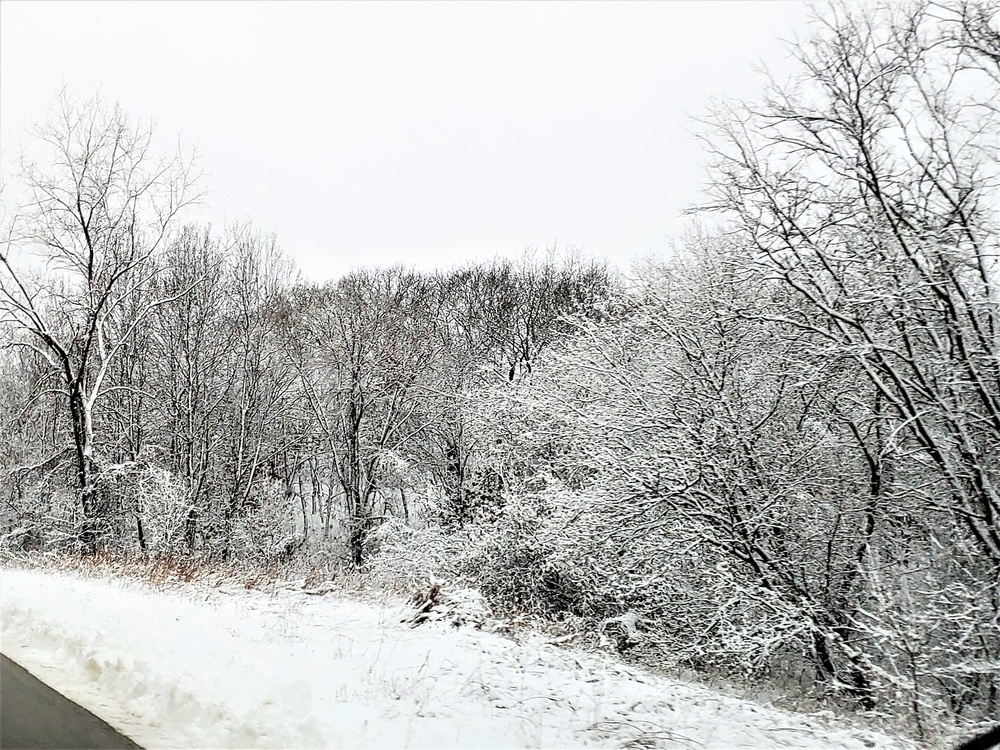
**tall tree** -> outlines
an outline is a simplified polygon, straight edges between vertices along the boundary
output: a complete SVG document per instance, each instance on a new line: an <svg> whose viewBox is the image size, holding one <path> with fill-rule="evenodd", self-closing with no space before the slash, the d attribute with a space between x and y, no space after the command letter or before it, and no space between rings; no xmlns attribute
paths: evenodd
<svg viewBox="0 0 1000 750"><path fill-rule="evenodd" d="M801 52L802 77L793 87L772 89L762 104L733 109L722 121L720 136L714 140L717 207L731 215L757 252L761 266L790 286L809 306L789 315L789 321L822 337L832 352L851 354L924 451L948 487L948 506L988 558L1000 565L1000 488L991 450L1000 442L1000 368L998 355L997 192L998 83L968 63L984 56L968 44L956 46L934 3L866 7L836 6L816 41ZM961 17L971 5L945 6L944 10Z"/></svg>
<svg viewBox="0 0 1000 750"><path fill-rule="evenodd" d="M330 458L335 479L343 498L349 554L356 564L362 564L368 535L383 514L376 501L387 491L393 460L408 451L415 438L426 428L420 397L441 345L434 333L437 319L435 290L429 279L397 267L384 270L356 271L336 283L306 294L298 314L301 339L294 354L303 392L312 412L324 451Z"/></svg>
<svg viewBox="0 0 1000 750"><path fill-rule="evenodd" d="M755 270L788 288L791 302L776 318L810 336L818 356L855 369L861 382L855 393L870 392L868 425L893 425L890 433L860 432L854 437L875 470L882 458L893 457L896 493L907 482L909 530L919 529L920 549L894 561L894 587L886 587L878 566L889 550L865 550L871 595L885 616L856 621L882 640L883 663L906 663L908 689L918 725L929 695L945 695L953 708L997 706L996 580L1000 580L1000 341L998 146L1000 85L996 7L984 3L918 2L869 5L836 4L817 19L817 36L797 51L800 75L786 86L773 83L759 102L730 106L719 113L709 144L715 156L712 206L732 220L737 238L755 253ZM962 654L974 667L942 656L942 649ZM870 494L882 493L875 472Z"/></svg>
<svg viewBox="0 0 1000 750"><path fill-rule="evenodd" d="M158 271L154 258L169 240L179 213L196 199L193 158L179 153L160 159L153 154L153 127L134 123L118 106L111 106L98 97L79 103L62 93L49 120L32 131L40 162L24 161L20 176L28 199L9 216L0 253L0 314L23 333L15 345L34 350L57 375L71 430L82 523L80 542L87 551L96 551L101 509L95 489L99 438L95 431L95 416L110 385L109 372L152 310L166 299L148 296L127 311L130 317L124 325L115 325Z"/></svg>

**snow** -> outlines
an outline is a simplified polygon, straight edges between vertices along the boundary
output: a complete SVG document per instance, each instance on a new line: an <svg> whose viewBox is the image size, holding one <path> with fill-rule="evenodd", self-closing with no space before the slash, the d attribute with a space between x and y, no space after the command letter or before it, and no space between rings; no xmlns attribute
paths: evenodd
<svg viewBox="0 0 1000 750"><path fill-rule="evenodd" d="M404 605L380 605L331 596L311 596L292 588L267 593L201 583L154 586L137 580L5 568L0 576L0 650L146 747L543 748L596 747L689 748L911 748L909 743L818 716L790 714L633 669L610 659L546 643L541 633L518 639L435 621L414 628L401 621L412 612Z"/></svg>

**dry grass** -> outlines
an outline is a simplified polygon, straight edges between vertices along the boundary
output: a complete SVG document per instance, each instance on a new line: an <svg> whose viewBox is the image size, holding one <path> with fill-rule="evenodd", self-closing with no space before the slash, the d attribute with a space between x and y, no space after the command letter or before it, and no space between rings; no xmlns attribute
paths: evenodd
<svg viewBox="0 0 1000 750"><path fill-rule="evenodd" d="M1 556L0 562L3 566L66 572L89 577L118 577L142 581L157 587L199 583L215 587L227 586L264 591L293 588L312 594L328 594L379 601L399 597L397 593L372 584L364 574L337 560L315 556L301 556L286 562L268 562L241 560L225 561L214 558L194 556L151 556L134 553L116 553L100 552L91 556L65 552L39 552L33 553Z"/></svg>

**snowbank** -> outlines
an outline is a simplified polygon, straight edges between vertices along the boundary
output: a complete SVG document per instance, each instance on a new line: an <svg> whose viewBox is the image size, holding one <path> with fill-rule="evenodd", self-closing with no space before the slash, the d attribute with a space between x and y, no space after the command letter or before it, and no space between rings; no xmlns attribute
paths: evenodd
<svg viewBox="0 0 1000 750"><path fill-rule="evenodd" d="M788 714L543 643L518 644L501 636L432 622L415 629L400 622L407 610L290 591L268 594L191 585L181 588L157 588L137 582L22 570L3 570L0 580L0 616L3 652L146 747L545 748L583 747L704 748L904 748L908 743L856 728L832 727L820 718Z"/></svg>

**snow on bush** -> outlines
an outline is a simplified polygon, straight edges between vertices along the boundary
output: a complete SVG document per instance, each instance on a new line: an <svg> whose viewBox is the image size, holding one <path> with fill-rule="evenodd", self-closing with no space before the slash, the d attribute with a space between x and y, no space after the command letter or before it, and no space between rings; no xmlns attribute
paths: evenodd
<svg viewBox="0 0 1000 750"><path fill-rule="evenodd" d="M696 543L678 544L678 539L691 539L693 533L665 522L639 535L625 534L603 498L573 492L554 483L546 490L509 497L491 522L448 531L432 526L418 531L393 522L379 530L381 547L369 566L375 581L394 583L409 592L435 576L482 593L493 610L501 617L523 612L552 619L573 621L599 638L602 625L634 612L643 635L601 641L646 663L721 671L728 675L755 676L783 662L802 667L796 655L809 635L800 613L767 590L748 582L709 546Z"/></svg>
<svg viewBox="0 0 1000 750"><path fill-rule="evenodd" d="M104 540L109 544L123 543L131 548L141 543L145 550L154 554L175 554L185 549L185 526L191 507L185 487L167 470L152 463L131 462L108 466L98 475L97 486L99 496L106 499L103 511L113 525L112 536ZM140 522L143 536L139 542L137 529Z"/></svg>

